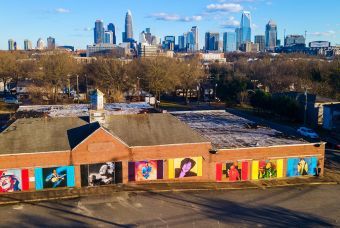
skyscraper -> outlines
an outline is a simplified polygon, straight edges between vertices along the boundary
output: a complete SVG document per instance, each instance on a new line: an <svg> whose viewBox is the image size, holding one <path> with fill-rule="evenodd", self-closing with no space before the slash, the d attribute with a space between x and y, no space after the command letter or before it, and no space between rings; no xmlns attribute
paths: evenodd
<svg viewBox="0 0 340 228"><path fill-rule="evenodd" d="M241 28L240 26L241 32L241 43L250 42L251 40L251 15L249 11L245 11L242 13L241 24Z"/></svg>
<svg viewBox="0 0 340 228"><path fill-rule="evenodd" d="M254 43L259 45L259 50L260 52L264 52L265 48L265 36L263 35L256 35L254 38Z"/></svg>
<svg viewBox="0 0 340 228"><path fill-rule="evenodd" d="M15 41L13 39L9 39L8 42L8 50L10 51L15 50Z"/></svg>
<svg viewBox="0 0 340 228"><path fill-rule="evenodd" d="M168 50L169 50L173 51L175 46L175 36L165 36L163 43L163 49Z"/></svg>
<svg viewBox="0 0 340 228"><path fill-rule="evenodd" d="M241 30L240 28L236 28L235 30L236 38L236 50L239 50L240 48L241 42L242 44L241 39L242 41L241 36Z"/></svg>
<svg viewBox="0 0 340 228"><path fill-rule="evenodd" d="M236 51L236 33L232 32L226 32L224 33L223 34L223 52L231 52Z"/></svg>
<svg viewBox="0 0 340 228"><path fill-rule="evenodd" d="M178 37L178 47L179 51L183 51L186 50L185 36L183 35L179 36Z"/></svg>
<svg viewBox="0 0 340 228"><path fill-rule="evenodd" d="M132 19L132 15L130 10L128 10L127 14L126 12L125 25L125 32L123 32L123 42L131 42L133 39L133 34Z"/></svg>
<svg viewBox="0 0 340 228"><path fill-rule="evenodd" d="M41 50L43 50L45 48L45 44L42 38L39 38L37 42L37 44L36 49Z"/></svg>
<svg viewBox="0 0 340 228"><path fill-rule="evenodd" d="M104 28L103 21L101 20L97 20L95 21L94 36L94 42L95 44L99 44L104 42Z"/></svg>
<svg viewBox="0 0 340 228"><path fill-rule="evenodd" d="M26 39L24 41L24 50L28 51L26 50L32 50L32 42L30 40Z"/></svg>
<svg viewBox="0 0 340 228"><path fill-rule="evenodd" d="M55 49L56 45L55 40L55 38L54 38L50 36L50 37L47 38L47 48L50 49Z"/></svg>
<svg viewBox="0 0 340 228"><path fill-rule="evenodd" d="M277 26L275 22L271 20L270 20L266 26L265 35L265 45L267 50L274 51L277 43Z"/></svg>
<svg viewBox="0 0 340 228"><path fill-rule="evenodd" d="M208 51L218 51L219 49L219 33L213 32L206 32L205 37L205 50Z"/></svg>
<svg viewBox="0 0 340 228"><path fill-rule="evenodd" d="M193 26L191 29L191 32L193 36L192 39L193 37L193 48L192 48L193 50L191 51L198 51L199 49L199 37L198 28L197 26Z"/></svg>
<svg viewBox="0 0 340 228"><path fill-rule="evenodd" d="M116 36L115 27L113 23L109 23L107 27L107 30L112 32L112 43L115 44L116 44Z"/></svg>
<svg viewBox="0 0 340 228"><path fill-rule="evenodd" d="M113 32L111 31L105 31L104 34L104 43L109 44L113 44Z"/></svg>

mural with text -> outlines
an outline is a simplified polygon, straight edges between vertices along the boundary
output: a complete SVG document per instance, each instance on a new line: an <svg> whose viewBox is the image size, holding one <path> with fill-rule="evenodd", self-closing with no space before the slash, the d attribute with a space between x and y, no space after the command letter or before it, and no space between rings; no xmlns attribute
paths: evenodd
<svg viewBox="0 0 340 228"><path fill-rule="evenodd" d="M5 193L20 191L28 190L29 188L29 177L28 170L26 169L9 169L5 170L0 170L0 192Z"/></svg>
<svg viewBox="0 0 340 228"><path fill-rule="evenodd" d="M169 159L169 165L168 163L169 171L169 178L180 178L189 177L202 176L202 157L187 157L185 158L181 158Z"/></svg>
<svg viewBox="0 0 340 228"><path fill-rule="evenodd" d="M217 163L216 166L216 180L219 181L235 181L248 180L249 176L248 172L249 162L247 161L233 161L235 162Z"/></svg>
<svg viewBox="0 0 340 228"><path fill-rule="evenodd" d="M111 184L122 183L122 163L120 162L105 162L107 163L102 163L90 164L82 165L80 166L81 170L81 186L92 186L109 185Z"/></svg>
<svg viewBox="0 0 340 228"><path fill-rule="evenodd" d="M317 157L302 157L300 158L291 158L287 159L287 174L286 172L287 177L303 176L308 175L318 175L320 171L318 169L318 161Z"/></svg>
<svg viewBox="0 0 340 228"><path fill-rule="evenodd" d="M40 168L35 168L35 173L36 189L39 190L49 188L71 187L74 187L75 185L74 167L72 166L62 166L58 167Z"/></svg>
<svg viewBox="0 0 340 228"><path fill-rule="evenodd" d="M129 181L143 181L152 180L163 179L163 160L151 160L147 161L143 161L129 162Z"/></svg>

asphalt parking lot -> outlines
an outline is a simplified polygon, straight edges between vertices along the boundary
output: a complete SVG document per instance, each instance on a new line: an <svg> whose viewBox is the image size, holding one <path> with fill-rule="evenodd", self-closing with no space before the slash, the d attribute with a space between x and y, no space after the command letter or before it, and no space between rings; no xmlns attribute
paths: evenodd
<svg viewBox="0 0 340 228"><path fill-rule="evenodd" d="M289 187L262 189L234 190L217 191L187 192L142 193L126 192L115 193L109 196L94 196L76 199L36 203L27 203L3 206L0 207L0 215L1 227L59 227L63 226L82 227L92 226L101 227L203 227L226 227L230 226L247 227L280 226L278 227L297 226L307 227L316 226L340 226L340 193L340 185L319 185L317 186Z"/></svg>

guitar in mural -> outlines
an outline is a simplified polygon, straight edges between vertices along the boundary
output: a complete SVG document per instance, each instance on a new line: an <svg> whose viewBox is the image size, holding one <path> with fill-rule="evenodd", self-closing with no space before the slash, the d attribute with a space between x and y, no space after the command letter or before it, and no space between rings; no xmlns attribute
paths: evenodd
<svg viewBox="0 0 340 228"><path fill-rule="evenodd" d="M55 188L57 187L64 181L67 174L63 174L61 175L56 171L58 170L54 169L51 174L46 177L45 182L49 182L52 183L52 187Z"/></svg>

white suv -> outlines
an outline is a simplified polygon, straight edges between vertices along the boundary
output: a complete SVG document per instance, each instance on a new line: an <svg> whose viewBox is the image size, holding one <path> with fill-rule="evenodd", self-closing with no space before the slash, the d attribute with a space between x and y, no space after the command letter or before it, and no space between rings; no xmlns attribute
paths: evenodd
<svg viewBox="0 0 340 228"><path fill-rule="evenodd" d="M303 136L313 139L318 139L319 137L319 135L317 133L310 129L305 127L301 127L296 131Z"/></svg>

